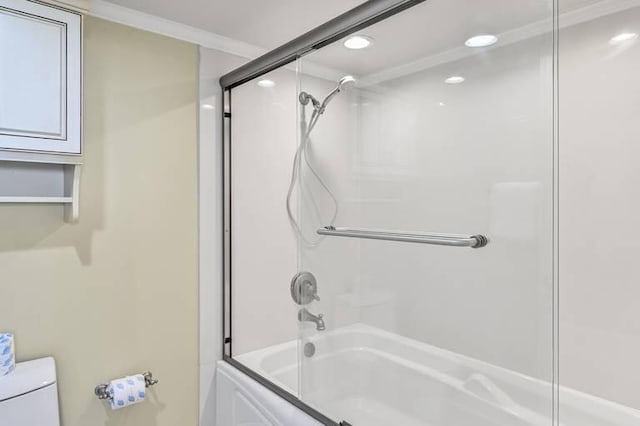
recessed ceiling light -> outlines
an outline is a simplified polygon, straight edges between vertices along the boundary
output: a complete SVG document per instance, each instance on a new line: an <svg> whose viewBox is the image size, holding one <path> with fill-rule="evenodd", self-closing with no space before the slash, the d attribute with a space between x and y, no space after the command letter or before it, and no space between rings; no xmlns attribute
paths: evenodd
<svg viewBox="0 0 640 426"><path fill-rule="evenodd" d="M369 47L373 43L373 39L371 37L360 35L356 35L351 37L344 41L344 47L351 49L363 49Z"/></svg>
<svg viewBox="0 0 640 426"><path fill-rule="evenodd" d="M610 43L615 44L617 44L636 39L639 35L636 33L622 33L615 36L610 39Z"/></svg>
<svg viewBox="0 0 640 426"><path fill-rule="evenodd" d="M450 84L459 84L465 81L464 77L460 76L452 76L446 79L445 78L445 83Z"/></svg>
<svg viewBox="0 0 640 426"><path fill-rule="evenodd" d="M257 85L264 88L270 88L275 86L276 85L274 81L267 79L262 79L257 82Z"/></svg>
<svg viewBox="0 0 640 426"><path fill-rule="evenodd" d="M202 104L202 108L205 109L210 110L214 109L214 106L210 104Z"/></svg>
<svg viewBox="0 0 640 426"><path fill-rule="evenodd" d="M445 106L445 103L443 102L439 102L439 106L442 106L440 107Z"/></svg>
<svg viewBox="0 0 640 426"><path fill-rule="evenodd" d="M480 35L474 36L466 40L465 45L468 47L484 47L492 45L496 43L498 39L495 35L487 34Z"/></svg>

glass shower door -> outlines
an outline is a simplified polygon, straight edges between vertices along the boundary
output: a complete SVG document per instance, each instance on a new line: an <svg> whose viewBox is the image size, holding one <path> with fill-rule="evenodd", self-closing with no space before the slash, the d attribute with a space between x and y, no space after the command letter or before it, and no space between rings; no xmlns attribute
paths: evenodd
<svg viewBox="0 0 640 426"><path fill-rule="evenodd" d="M298 63L299 171L290 203L298 235L298 274L292 283L292 293L298 293L298 391L301 400L332 419L354 425L520 426L554 424L554 209L554 6L551 0L476 2L469 0L430 0L357 32L369 47L349 50L345 38L306 55Z"/></svg>

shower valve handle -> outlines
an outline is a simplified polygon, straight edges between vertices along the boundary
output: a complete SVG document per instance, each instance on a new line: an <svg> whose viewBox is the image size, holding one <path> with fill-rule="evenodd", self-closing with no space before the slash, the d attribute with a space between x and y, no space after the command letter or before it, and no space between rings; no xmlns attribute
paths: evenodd
<svg viewBox="0 0 640 426"><path fill-rule="evenodd" d="M306 305L315 300L319 301L320 299L317 293L317 282L315 277L309 272L302 271L296 274L292 279L290 289L291 296L295 303L299 305Z"/></svg>

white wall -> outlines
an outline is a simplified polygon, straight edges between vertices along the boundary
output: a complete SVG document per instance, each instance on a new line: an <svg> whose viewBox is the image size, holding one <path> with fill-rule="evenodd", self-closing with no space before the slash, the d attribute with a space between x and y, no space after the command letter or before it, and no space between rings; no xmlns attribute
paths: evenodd
<svg viewBox="0 0 640 426"><path fill-rule="evenodd" d="M640 87L638 81L640 66L640 40L612 46L609 38L623 32L640 32L640 6L627 11L561 31L560 57L560 340L561 380L562 384L640 409L640 370L637 365L640 358L640 290L637 271L640 243L636 237L640 232L640 201L638 195L640 180Z"/></svg>
<svg viewBox="0 0 640 426"><path fill-rule="evenodd" d="M298 247L286 214L286 198L297 141L297 85L295 71L281 68L260 78L272 80L277 85L269 88L259 87L254 80L232 90L232 215L233 327L233 353L238 354L295 339L298 334L297 309L291 298L289 287L292 278L298 270L316 270ZM348 95L334 99L312 134L313 140L309 155L317 165L321 175L325 176L330 187L339 187L335 181L342 175L339 157L330 151L349 141L341 136L348 132L351 121L346 118L350 107ZM316 313L324 312L330 326L337 317L328 311L334 307L335 282L319 277L321 302L313 304L310 309ZM335 86L335 82L306 76L303 83L305 90L321 99ZM307 236L313 239L317 227L325 225L321 220L311 216L307 209L303 209L301 222ZM318 204L325 207L328 199L309 178L308 169L304 166L305 194L312 192L318 197ZM321 258L328 264L339 265L340 252L334 252L331 256ZM328 218L331 213L323 207L321 217ZM294 210L298 208L298 198L293 199ZM332 169L326 170L327 159ZM315 152L324 157L313 158ZM309 205L307 198L304 205Z"/></svg>
<svg viewBox="0 0 640 426"><path fill-rule="evenodd" d="M233 277L232 300L232 350L235 355L296 338L295 308L290 299L288 283L296 271L297 259L295 241L289 227L284 202L290 175L290 167L296 147L296 85L295 72L281 68L263 77L276 83L274 87L259 87L255 80L233 89L231 103L232 125L231 169L232 201L232 273Z"/></svg>
<svg viewBox="0 0 640 426"><path fill-rule="evenodd" d="M215 424L215 377L216 363L222 356L222 229L222 156L221 123L221 91L219 83L219 77L245 63L246 59L209 49L200 48L199 81L199 229L199 267L200 387L200 425L211 426Z"/></svg>
<svg viewBox="0 0 640 426"><path fill-rule="evenodd" d="M390 298L383 322L362 308L363 319L400 334L482 360L542 378L551 379L552 245L552 96L551 39L549 34L523 43L495 49L391 81L362 93L359 137L344 154L354 158L351 178L360 184L360 218L358 227L487 235L492 240L488 246L478 250L384 242L362 241L360 251L361 284ZM465 83L451 86L443 82L450 75L463 75ZM378 316L382 307L376 306Z"/></svg>

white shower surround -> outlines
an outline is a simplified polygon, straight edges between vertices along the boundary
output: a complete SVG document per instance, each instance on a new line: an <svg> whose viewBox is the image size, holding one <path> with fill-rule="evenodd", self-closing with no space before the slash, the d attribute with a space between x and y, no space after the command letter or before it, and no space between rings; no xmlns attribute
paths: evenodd
<svg viewBox="0 0 640 426"><path fill-rule="evenodd" d="M294 395L298 395L298 381L304 382L303 400L335 420L346 420L355 425L377 426L399 424L404 426L472 424L476 426L547 426L551 424L552 388L550 383L363 324L355 324L315 335L310 340L316 347L316 354L298 363L298 340L284 343L235 357L238 361ZM561 426L626 426L640 423L640 411L564 387L560 387ZM259 407L268 424L318 424L290 404L272 394L240 372L226 365L227 374L220 377L228 385L237 379L242 383L232 394L241 394L244 401L254 400L253 406ZM220 407L219 416L230 416L235 403ZM299 367L304 375L304 380L299 380Z"/></svg>
<svg viewBox="0 0 640 426"><path fill-rule="evenodd" d="M561 202L565 207L561 219L561 255L567 267L560 268L561 383L638 408L637 375L634 374L639 340L633 338L638 318L633 296L634 287L626 275L638 245L620 245L619 233L610 233L610 226L620 226L624 235L639 204L629 200L627 191L612 191L620 182L633 181L634 132L611 133L610 128L633 128L634 97L621 96L639 56L631 54L632 49L609 56L608 41L613 29L626 26L638 16L639 9L563 30ZM330 330L352 320L364 321L541 378L551 371L551 277L531 273L537 271L536 257L549 258L550 241L526 248L524 244L515 247L509 241L534 240L536 235L551 235L550 223L544 222L545 232L530 232L539 229L537 217L526 216L534 209L525 209L522 215L494 213L512 213L501 206L526 205L516 195L522 195L526 202L538 199L536 185L540 167L523 167L530 163L530 157L522 157L522 164L511 160L520 157L521 147L511 142L514 135L534 135L533 131L522 131L522 124L514 121L504 133L507 123L501 123L500 137L482 138L493 143L501 141L499 145L442 144L448 150L474 151L505 162L514 178L504 179L500 176L491 182L489 215L485 221L493 226L491 247L483 255L492 253L489 250L504 250L492 263L475 258L475 267L499 275L479 280L470 267L460 271L457 259L447 259L449 252L433 252L419 258L410 256L410 248L394 258L405 260L405 264L388 266L388 254L372 243L346 257L335 250L337 244L327 248L328 254L313 256L318 262L304 269L314 271L324 284L321 287L322 302L314 306L314 313L325 313ZM239 239L258 253L251 252L246 256L268 265L271 269L256 267L254 263L237 262L243 274L257 275L259 279L244 279L251 292L238 291L234 320L234 354L292 339L296 332L295 310L282 284L296 272L295 258L283 250L272 250L269 257L260 256L264 251L256 243L254 229L244 229L253 238ZM561 403L561 425L640 425L637 412L603 399L562 388ZM339 143L318 144L319 152L331 161L318 162L328 164L326 175L340 182L355 182L353 194L345 191L345 207L340 210L351 214L343 223L362 223L359 211L348 211L360 201L359 178L369 172L375 176L376 168L353 168L355 171L349 176L351 164L342 164L345 159L361 157L348 154L353 145ZM391 102L383 104L373 97L368 107L373 113L365 113L360 121L369 123L391 123L389 132L380 132L376 127L364 127L371 134L366 138L369 147L383 149L390 138L408 130L406 110ZM340 295L352 290L366 294L370 289L386 291L395 297L394 306L377 309L376 315L373 308L346 309ZM390 179L386 187L375 183L367 187L367 217L379 214L383 220L394 200L383 198L396 182ZM547 413L551 408L549 384L527 387L528 376L520 376L516 387L498 386L521 406L528 404L520 401L521 384L526 389L536 390L547 399L539 401L537 407ZM510 68L507 76L499 74L504 66L496 62L497 70L488 74L500 83L504 77L511 87L524 87L540 90L527 78L535 79L537 67L523 67L523 73L517 75ZM266 356L270 350L289 360L281 364L282 372L267 368L256 369L269 380L281 373L281 379L274 382L286 386L285 373L291 376L296 370L295 351L288 355L277 350L282 345L270 346L270 348L256 352ZM609 80L596 88L600 94L595 99L609 99L612 102L581 102L581 93L596 77L609 69L628 77ZM420 182L432 183L438 191L424 191L441 197L452 211L467 213L463 206L454 205L457 200L448 200L451 191L442 190L442 183L428 174L439 166L433 163L419 172L430 178ZM401 273L388 273L395 267L402 272L409 259L427 271L422 276L434 278L421 287ZM462 224L474 230L483 223L480 216L441 218L444 225L435 228L460 230ZM285 144L286 137L246 150L258 163ZM487 92L501 96L500 87L482 82L482 87L473 87L474 80L469 77L464 89L481 99L486 99ZM418 92L439 94L437 87L443 86L439 79L433 85L418 86L407 83L407 91L396 81L395 93ZM391 175L396 171L402 184L403 166L382 168L395 158L381 149L379 171ZM264 238L267 241L282 240L290 229L279 228L270 219L268 231L277 238ZM302 382L312 385L322 367L301 366L308 373ZM413 223L434 223L425 217L429 210L405 209L416 213ZM446 132L455 127L443 119L431 123L431 136L438 126ZM482 109L500 117L514 110L511 105L501 104L505 109ZM434 102L423 109L444 111L455 104L447 101L442 107ZM513 223L494 218L522 218L521 222L529 226L504 226ZM627 219L611 221L612 204L621 207L615 211ZM599 116L598 125L585 125L584 116ZM327 130L328 137L317 135L318 140L337 141L329 134L345 123ZM469 120L485 121L470 113L466 129L487 128L468 124ZM305 394L317 408L322 395ZM354 265L354 258L364 267L353 268L357 274L341 273ZM393 154L405 145L397 143L408 138L395 137ZM340 119L349 118L348 114L338 113L339 105L330 111ZM476 103L462 104L468 95L457 99L462 105L474 110ZM537 109L530 102L523 103L522 112ZM589 228L592 244L585 244L584 229ZM255 227L264 228L263 223L248 215ZM426 149L436 144L414 144L427 154ZM271 256L286 257L290 262L275 262ZM255 186L261 194L265 192L265 182ZM285 184L273 183L282 187L288 183L289 173L283 173ZM279 276L265 279L265 269ZM366 292L358 287L358 279L368 286ZM271 318L259 326L254 318ZM250 107L257 106L255 93L252 93ZM448 271L466 275L464 282ZM548 164L545 151L538 165ZM327 88L314 88L313 93L325 93ZM254 125L251 131L259 135L263 130ZM335 362L342 353L325 357ZM516 374L509 370L501 370L506 377ZM264 217L271 217L261 204L261 212ZM495 262L509 255L511 262ZM483 379L474 379L480 391ZM505 55L509 63L515 62L511 54ZM377 279L383 284L377 286L369 284ZM522 169L532 173L521 178ZM471 256L472 253L456 253L456 256ZM467 205L470 197L459 197ZM281 208L274 217L283 218ZM260 297L247 298L247 294L259 294ZM602 143L603 140L615 141L614 145ZM332 389L332 380L327 381L327 389ZM289 391L296 391L295 379ZM594 161L598 161L598 170L593 170ZM443 168L449 168L446 162L439 162ZM592 257L585 263L585 252ZM336 381L336 374L325 376ZM339 260L348 259L346 267ZM429 158L406 155L406 158ZM256 168L245 161L245 167ZM255 204L245 203L251 210ZM603 267L611 263L619 267ZM457 138L463 142L472 138ZM622 158L621 151L630 154ZM348 185L333 185L339 189ZM418 306L414 311L406 307ZM530 50L521 50L525 56Z"/></svg>

